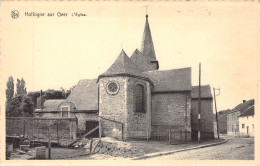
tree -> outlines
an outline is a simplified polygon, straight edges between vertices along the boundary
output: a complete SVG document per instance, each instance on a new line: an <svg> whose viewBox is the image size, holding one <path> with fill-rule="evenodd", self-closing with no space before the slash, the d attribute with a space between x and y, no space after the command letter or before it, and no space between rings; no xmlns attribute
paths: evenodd
<svg viewBox="0 0 260 166"><path fill-rule="evenodd" d="M27 94L27 91L25 85L26 84L23 78L21 80L17 79L16 88L16 95L23 95Z"/></svg>
<svg viewBox="0 0 260 166"><path fill-rule="evenodd" d="M25 85L26 84L23 78L22 77L20 84L20 91L21 95L27 94L27 91Z"/></svg>
<svg viewBox="0 0 260 166"><path fill-rule="evenodd" d="M12 76L11 75L8 79L7 83L6 96L6 101L8 102L13 98L14 94L14 81Z"/></svg>
<svg viewBox="0 0 260 166"><path fill-rule="evenodd" d="M20 86L20 82L21 83L19 79L17 79L16 88L16 96L21 94Z"/></svg>
<svg viewBox="0 0 260 166"><path fill-rule="evenodd" d="M33 104L30 98L26 95L19 95L14 97L7 103L6 108L6 116L9 117L26 117L33 116Z"/></svg>

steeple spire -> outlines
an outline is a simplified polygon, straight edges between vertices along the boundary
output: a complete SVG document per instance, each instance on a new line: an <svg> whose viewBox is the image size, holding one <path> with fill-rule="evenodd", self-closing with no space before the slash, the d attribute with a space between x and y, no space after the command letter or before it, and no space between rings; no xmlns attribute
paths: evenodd
<svg viewBox="0 0 260 166"><path fill-rule="evenodd" d="M150 29L148 19L148 14L146 14L146 21L144 30L142 43L141 47L141 51L144 57L145 56L152 64L156 65L157 70L159 67L158 61L157 61L154 49L154 47L153 43Z"/></svg>

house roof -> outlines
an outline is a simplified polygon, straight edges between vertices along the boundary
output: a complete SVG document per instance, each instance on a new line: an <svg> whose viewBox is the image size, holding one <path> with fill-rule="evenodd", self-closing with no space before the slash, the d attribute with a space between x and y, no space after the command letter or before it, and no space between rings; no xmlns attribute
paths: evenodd
<svg viewBox="0 0 260 166"><path fill-rule="evenodd" d="M35 110L36 112L39 111L46 111L48 112L57 111L60 104L66 100L64 99L48 99L50 100L45 100L44 105L45 106L41 109L37 109Z"/></svg>
<svg viewBox="0 0 260 166"><path fill-rule="evenodd" d="M66 101L71 102L75 104L76 110L98 110L98 88L97 79L82 79L84 80L80 80L66 100Z"/></svg>
<svg viewBox="0 0 260 166"><path fill-rule="evenodd" d="M253 116L254 114L254 105L253 105L247 109L238 116L240 117L249 116Z"/></svg>
<svg viewBox="0 0 260 166"><path fill-rule="evenodd" d="M230 109L226 109L228 110L223 110L218 112L219 117L223 117L228 115L227 114L232 110Z"/></svg>
<svg viewBox="0 0 260 166"><path fill-rule="evenodd" d="M232 109L229 113L237 112L238 111L243 112L244 111L253 105L254 105L254 99L252 99L247 101L246 101L242 103L241 103Z"/></svg>
<svg viewBox="0 0 260 166"><path fill-rule="evenodd" d="M125 75L128 76L135 76L143 78L145 78L147 77L143 74L142 73L141 69L138 68L127 55L124 51L123 49L117 58L107 71L100 75L99 78L109 76Z"/></svg>
<svg viewBox="0 0 260 166"><path fill-rule="evenodd" d="M146 15L146 21L144 30L142 43L141 47L141 51L144 56L151 62L153 61L157 61L156 58L154 48L153 42L150 29L148 19L148 15Z"/></svg>
<svg viewBox="0 0 260 166"><path fill-rule="evenodd" d="M179 91L191 91L191 69L190 67L188 68L184 68L169 70L159 70L153 71L143 72L147 77L151 79L154 84L153 92L160 92Z"/></svg>
<svg viewBox="0 0 260 166"><path fill-rule="evenodd" d="M202 85L201 88L201 98L212 98L211 90L210 85ZM191 98L196 99L194 98L199 98L199 86L192 86L191 97Z"/></svg>
<svg viewBox="0 0 260 166"><path fill-rule="evenodd" d="M143 55L138 49L136 49L130 58L137 67L142 71L148 71L155 70L155 66L153 66L153 64L149 62L149 60L145 57Z"/></svg>

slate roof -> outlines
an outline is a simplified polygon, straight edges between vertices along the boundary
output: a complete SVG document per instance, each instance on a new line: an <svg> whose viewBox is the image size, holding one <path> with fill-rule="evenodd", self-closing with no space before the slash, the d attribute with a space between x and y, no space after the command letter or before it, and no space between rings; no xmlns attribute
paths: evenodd
<svg viewBox="0 0 260 166"><path fill-rule="evenodd" d="M230 109L226 109L228 110L223 110L218 112L218 115L223 116L227 114L232 110Z"/></svg>
<svg viewBox="0 0 260 166"><path fill-rule="evenodd" d="M240 114L239 117L249 116L253 116L254 114L254 106L252 106L250 107Z"/></svg>
<svg viewBox="0 0 260 166"><path fill-rule="evenodd" d="M249 100L243 103L241 103L232 109L229 113L231 113L239 111L243 112L244 111L253 105L254 105L254 99L250 99L252 100Z"/></svg>
<svg viewBox="0 0 260 166"><path fill-rule="evenodd" d="M66 100L67 102L71 102L75 104L76 110L90 110L88 111L98 110L98 88L97 79L82 79L84 80L80 80L71 93Z"/></svg>
<svg viewBox="0 0 260 166"><path fill-rule="evenodd" d="M191 69L190 67L188 68L184 68L168 70L159 70L153 71L143 72L147 77L151 79L151 80L154 84L153 92L160 92L179 91L191 91Z"/></svg>
<svg viewBox="0 0 260 166"><path fill-rule="evenodd" d="M48 99L50 100L45 100L44 105L45 106L41 109L37 109L34 111L38 112L39 110L39 112L43 111L50 112L54 111L58 111L58 108L61 103L65 101L65 99Z"/></svg>
<svg viewBox="0 0 260 166"><path fill-rule="evenodd" d="M148 59L143 56L141 52L137 49L136 49L130 58L137 67L142 71L148 71L155 70L155 68L152 63L150 63Z"/></svg>
<svg viewBox="0 0 260 166"><path fill-rule="evenodd" d="M158 61L156 59L154 48L152 37L148 21L148 15L146 15L146 22L144 30L142 43L141 47L141 51L145 58L146 57L150 62L154 61Z"/></svg>
<svg viewBox="0 0 260 166"><path fill-rule="evenodd" d="M201 88L201 98L212 98L211 90L210 85L202 85ZM192 86L191 97L191 98L196 99L200 98L199 97L199 86Z"/></svg>
<svg viewBox="0 0 260 166"><path fill-rule="evenodd" d="M142 73L141 69L138 68L127 55L124 51L123 49L117 58L108 70L104 73L99 76L99 78L107 76L116 76L118 75L135 76L143 78L145 78L147 77L143 74Z"/></svg>

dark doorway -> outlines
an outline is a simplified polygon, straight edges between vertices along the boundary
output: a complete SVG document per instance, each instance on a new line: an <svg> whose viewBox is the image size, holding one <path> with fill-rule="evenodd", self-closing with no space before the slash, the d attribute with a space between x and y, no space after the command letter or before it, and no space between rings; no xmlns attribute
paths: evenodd
<svg viewBox="0 0 260 166"><path fill-rule="evenodd" d="M249 137L249 126L247 126L247 134Z"/></svg>
<svg viewBox="0 0 260 166"><path fill-rule="evenodd" d="M99 125L99 122L97 121L86 121L86 133L90 131ZM95 130L94 132L87 136L89 138L95 138L99 137L99 129Z"/></svg>

